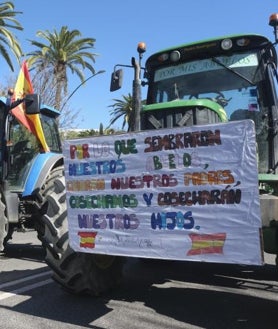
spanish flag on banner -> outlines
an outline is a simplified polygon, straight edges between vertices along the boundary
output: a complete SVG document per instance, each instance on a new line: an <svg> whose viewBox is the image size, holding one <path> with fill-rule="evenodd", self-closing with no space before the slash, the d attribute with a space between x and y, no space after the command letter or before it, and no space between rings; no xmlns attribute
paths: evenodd
<svg viewBox="0 0 278 329"><path fill-rule="evenodd" d="M78 232L78 234L80 237L80 247L83 248L95 248L95 241L97 233L98 232Z"/></svg>
<svg viewBox="0 0 278 329"><path fill-rule="evenodd" d="M14 116L32 133L36 136L42 147L43 151L48 152L49 150L48 146L45 139L43 131L39 114L26 115L25 111L25 107L24 103L22 103L16 107L11 111ZM21 68L14 90L14 93L12 97L12 102L16 101L16 100L24 98L26 94L32 94L34 93L32 84L30 78L28 69L26 61L24 61Z"/></svg>
<svg viewBox="0 0 278 329"><path fill-rule="evenodd" d="M191 237L192 243L192 247L187 253L187 255L192 256L192 255L211 254L213 253L218 254L222 254L226 238L226 233L217 233L213 234L189 234L190 239Z"/></svg>

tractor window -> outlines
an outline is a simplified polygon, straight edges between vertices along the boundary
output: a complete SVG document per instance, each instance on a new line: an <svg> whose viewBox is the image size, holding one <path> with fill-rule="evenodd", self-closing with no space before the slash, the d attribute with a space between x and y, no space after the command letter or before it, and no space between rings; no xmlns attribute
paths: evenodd
<svg viewBox="0 0 278 329"><path fill-rule="evenodd" d="M18 188L21 187L24 181L24 176L32 162L33 158L38 154L40 150L36 137L32 134L22 125L13 117L11 117L9 134L7 142L8 154L8 176L7 178L11 186Z"/></svg>
<svg viewBox="0 0 278 329"><path fill-rule="evenodd" d="M41 120L44 133L47 144L49 148L52 152L55 152L60 153L61 151L61 147L57 122L55 118L41 114Z"/></svg>

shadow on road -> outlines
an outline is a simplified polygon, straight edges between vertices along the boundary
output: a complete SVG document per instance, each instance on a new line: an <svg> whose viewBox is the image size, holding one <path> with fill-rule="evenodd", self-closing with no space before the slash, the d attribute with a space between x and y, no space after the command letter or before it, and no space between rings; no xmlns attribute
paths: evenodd
<svg viewBox="0 0 278 329"><path fill-rule="evenodd" d="M38 262L43 262L45 257L45 252L41 245L36 245L29 243L30 244L23 243L25 244L10 244L6 247L5 252L5 254L0 258L5 259L5 258L10 259L23 259L30 260Z"/></svg>

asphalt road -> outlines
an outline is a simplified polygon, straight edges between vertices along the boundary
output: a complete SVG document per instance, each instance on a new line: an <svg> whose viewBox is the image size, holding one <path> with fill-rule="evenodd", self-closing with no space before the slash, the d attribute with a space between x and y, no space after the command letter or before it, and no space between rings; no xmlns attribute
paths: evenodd
<svg viewBox="0 0 278 329"><path fill-rule="evenodd" d="M86 296L75 296L67 293L52 281L49 269L43 261L44 254L39 242L34 231L25 234L16 233L12 244L9 248L7 257L0 257L0 329L44 329L53 328L57 329L72 328L119 329L159 328L172 329L188 328L229 329L245 328L256 329L278 329L278 284L277 279L278 275L274 263L274 256L267 256L265 267L245 267L230 265L223 265L161 261L142 261L135 259L130 259L126 265L123 283L118 289L105 296L97 298Z"/></svg>

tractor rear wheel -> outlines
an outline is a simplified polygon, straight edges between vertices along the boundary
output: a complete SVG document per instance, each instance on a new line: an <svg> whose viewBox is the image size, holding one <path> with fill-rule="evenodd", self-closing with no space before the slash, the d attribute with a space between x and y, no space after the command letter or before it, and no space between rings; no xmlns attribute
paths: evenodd
<svg viewBox="0 0 278 329"><path fill-rule="evenodd" d="M41 215L45 226L43 235L41 239L46 252L46 262L53 271L53 279L69 292L76 294L87 294L97 296L103 294L117 285L120 281L124 262L122 257L75 252L69 245L69 240L67 216L66 201L66 194L64 177L61 171L60 177L53 182L54 185L46 197L47 203L47 207L43 207L44 211Z"/></svg>

